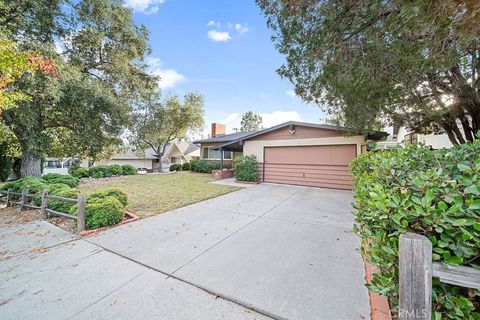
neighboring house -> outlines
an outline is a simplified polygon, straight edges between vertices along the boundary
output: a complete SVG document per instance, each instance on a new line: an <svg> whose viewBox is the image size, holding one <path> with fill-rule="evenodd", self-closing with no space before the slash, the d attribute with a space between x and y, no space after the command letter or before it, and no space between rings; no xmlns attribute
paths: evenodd
<svg viewBox="0 0 480 320"><path fill-rule="evenodd" d="M391 143L399 143L404 145L409 144L417 144L421 143L430 146L434 149L447 148L451 148L453 145L449 139L447 134L418 134L410 131L404 127L401 127L396 130L390 127L391 132L390 139L384 143L386 144Z"/></svg>
<svg viewBox="0 0 480 320"><path fill-rule="evenodd" d="M130 150L126 152L115 155L110 159L98 161L94 165L111 165L115 164L124 165L131 165L138 169L140 168L144 168L148 170L156 170L159 166L159 161L152 149L150 148L143 151L136 151ZM187 141L177 141L168 145L163 159L164 166L167 167L174 163L182 164L191 160L198 159L200 158L200 152L199 147ZM88 166L88 161L83 161L82 166Z"/></svg>
<svg viewBox="0 0 480 320"><path fill-rule="evenodd" d="M348 166L351 160L364 151L369 142L385 139L388 134L384 132L375 132L366 136L355 132L348 128L329 125L315 124L291 121L276 126L255 132L247 133L236 133L228 135L217 135L209 139L194 141L194 143L199 144L202 150L202 158L211 158L211 152L218 151L215 158L226 156L233 158L238 154L253 155L257 157L260 181L307 186L325 187L352 190L353 182ZM218 129L218 124L212 124L212 134L214 126ZM223 159L224 163L230 159Z"/></svg>
<svg viewBox="0 0 480 320"><path fill-rule="evenodd" d="M73 160L70 158L65 159L57 158L46 158L44 162L43 163L43 175L50 173L57 173L66 175L68 172L69 167L73 164Z"/></svg>

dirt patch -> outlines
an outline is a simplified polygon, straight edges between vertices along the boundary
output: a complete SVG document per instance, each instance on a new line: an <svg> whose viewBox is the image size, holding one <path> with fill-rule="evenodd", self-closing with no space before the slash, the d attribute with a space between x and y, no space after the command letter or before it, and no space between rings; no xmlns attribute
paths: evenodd
<svg viewBox="0 0 480 320"><path fill-rule="evenodd" d="M18 207L8 207L2 206L0 209L0 224L22 224L41 219L41 210L28 210L20 211ZM71 233L76 233L76 225L75 221L61 217L53 217L46 220L49 221L48 222L58 227Z"/></svg>

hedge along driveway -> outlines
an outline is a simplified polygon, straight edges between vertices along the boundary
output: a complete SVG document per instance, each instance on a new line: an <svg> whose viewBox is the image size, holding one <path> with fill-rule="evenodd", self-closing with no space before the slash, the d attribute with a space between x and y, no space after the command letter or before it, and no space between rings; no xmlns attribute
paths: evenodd
<svg viewBox="0 0 480 320"><path fill-rule="evenodd" d="M127 209L142 217L146 217L202 201L241 189L236 187L222 185L218 185L209 183L211 180L210 175L187 172L180 172L171 174L157 174L145 175L125 176L113 178L109 180L102 180L89 182L80 186L80 190L86 194L105 189L117 188L128 194L128 204Z"/></svg>

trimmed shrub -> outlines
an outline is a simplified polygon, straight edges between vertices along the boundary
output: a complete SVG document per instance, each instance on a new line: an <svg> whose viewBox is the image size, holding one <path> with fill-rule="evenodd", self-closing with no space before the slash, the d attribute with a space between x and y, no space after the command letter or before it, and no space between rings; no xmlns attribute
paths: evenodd
<svg viewBox="0 0 480 320"><path fill-rule="evenodd" d="M182 168L181 164L171 164L169 168L169 171L181 171L182 169Z"/></svg>
<svg viewBox="0 0 480 320"><path fill-rule="evenodd" d="M118 189L108 189L106 190L102 190L91 193L87 196L87 203L96 201L96 199L102 199L108 197L113 197L117 199L124 207L127 205L128 201L128 196L122 191Z"/></svg>
<svg viewBox="0 0 480 320"><path fill-rule="evenodd" d="M90 176L89 170L86 168L80 167L76 167L78 168L72 169L70 174L74 177L79 178L85 178Z"/></svg>
<svg viewBox="0 0 480 320"><path fill-rule="evenodd" d="M62 183L54 183L50 184L46 184L44 189L42 189L42 191L45 189L48 190L48 193L54 195L56 191L63 189L71 189L70 186ZM41 204L41 192L36 194L38 195L34 197L32 203L37 206L40 206ZM63 212L67 212L69 211L65 211Z"/></svg>
<svg viewBox="0 0 480 320"><path fill-rule="evenodd" d="M431 240L433 247L433 260L452 265L464 265L480 269L480 139L474 142L449 149L431 150L425 146L411 145L405 148L365 153L352 161L351 166L355 184L355 232L362 237L369 261L379 267L380 272L374 275L370 290L389 297L392 307L398 307L398 245L400 233L411 232L423 235ZM433 309L435 313L435 319L479 319L480 302L478 301L479 291L443 284L434 278L433 283Z"/></svg>
<svg viewBox="0 0 480 320"><path fill-rule="evenodd" d="M235 178L240 181L258 181L257 161L255 155L244 155L234 158L234 170Z"/></svg>
<svg viewBox="0 0 480 320"><path fill-rule="evenodd" d="M123 174L123 170L121 165L115 164L110 166L110 169L113 175L121 175Z"/></svg>
<svg viewBox="0 0 480 320"><path fill-rule="evenodd" d="M190 170L196 172L207 173L211 173L213 169L214 170L219 170L220 168L220 162L218 161L213 162L209 162L201 160L192 160L190 163Z"/></svg>
<svg viewBox="0 0 480 320"><path fill-rule="evenodd" d="M46 188L48 183L46 180L37 177L29 176L14 181L5 183L1 187L2 190L6 190L11 189L15 192L22 192L22 190L27 189L29 193L33 194L42 192Z"/></svg>
<svg viewBox="0 0 480 320"><path fill-rule="evenodd" d="M113 172L112 171L111 166L105 165L101 165L99 166L95 166L90 168L89 170L90 176L97 179L100 178L110 177L113 176Z"/></svg>
<svg viewBox="0 0 480 320"><path fill-rule="evenodd" d="M114 225L120 222L124 219L124 208L121 202L113 197L106 197L104 198L96 198L92 201L88 202L85 207L86 229L92 229ZM77 207L76 205L71 208L70 213L77 216Z"/></svg>
<svg viewBox="0 0 480 320"><path fill-rule="evenodd" d="M130 165L122 165L122 174L125 175L135 175L137 173L137 169L134 167Z"/></svg>
<svg viewBox="0 0 480 320"><path fill-rule="evenodd" d="M50 173L43 176L44 181L45 180L49 183L61 183L66 184L73 188L77 187L78 186L80 182L78 178L66 175L64 175L56 173Z"/></svg>
<svg viewBox="0 0 480 320"><path fill-rule="evenodd" d="M188 162L184 163L182 165L182 170L185 171L189 171L190 169L190 163Z"/></svg>
<svg viewBox="0 0 480 320"><path fill-rule="evenodd" d="M70 212L71 208L76 206L77 203L58 200L49 199L48 202L48 208L57 211L66 213ZM68 187L54 189L51 191L49 191L49 195L59 196L71 199L77 199L79 192L77 189L75 189Z"/></svg>

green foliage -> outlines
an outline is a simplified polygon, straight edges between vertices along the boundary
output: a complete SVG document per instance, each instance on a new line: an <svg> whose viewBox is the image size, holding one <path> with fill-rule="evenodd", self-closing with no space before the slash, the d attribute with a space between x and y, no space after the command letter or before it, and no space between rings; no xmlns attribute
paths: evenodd
<svg viewBox="0 0 480 320"><path fill-rule="evenodd" d="M76 203L59 200L48 199L48 208L56 211L65 213L69 213L72 208L76 206ZM49 195L59 196L71 199L78 199L79 190L71 188L67 186L62 188L54 188L53 190L49 191Z"/></svg>
<svg viewBox="0 0 480 320"><path fill-rule="evenodd" d="M263 129L263 117L259 113L252 111L248 111L242 115L241 124L241 131L244 132L254 131L258 131Z"/></svg>
<svg viewBox="0 0 480 320"><path fill-rule="evenodd" d="M190 163L188 162L186 162L182 164L182 170L185 171L189 171L190 169Z"/></svg>
<svg viewBox="0 0 480 320"><path fill-rule="evenodd" d="M22 190L27 189L30 194L40 193L45 189L48 184L47 181L37 177L32 177L27 177L3 184L0 188L4 190L12 189L12 191L17 192L22 192Z"/></svg>
<svg viewBox="0 0 480 320"><path fill-rule="evenodd" d="M122 165L122 174L125 175L135 175L137 173L137 169L134 167L130 165Z"/></svg>
<svg viewBox="0 0 480 320"><path fill-rule="evenodd" d="M256 0L267 18L268 25L274 32L273 38L278 51L285 56L285 64L278 69L280 76L291 81L295 87L295 94L305 101L319 105L345 125L367 133L380 127L379 121L394 122L420 133L445 130L452 142L463 143L467 140L474 140L480 124L480 95L476 85L480 78L476 64L470 62L478 60L477 53L470 51L480 45L480 28L478 22L480 15L479 1L442 1L420 0L415 1L379 0L350 1L326 0L299 1L295 0ZM453 103L445 103L443 99L447 94ZM462 122L463 133L457 127L457 122ZM472 98L463 99L465 95Z"/></svg>
<svg viewBox="0 0 480 320"><path fill-rule="evenodd" d="M19 50L32 50L49 60L54 61L60 73L58 76L48 76L42 73L26 74L9 86L9 91L23 93L26 98L2 113L2 122L11 129L20 142L23 155L22 159L28 159L31 165L22 166L22 175L40 175L40 158L46 154L50 156L77 156L97 160L108 150L123 143L120 137L121 131L129 121L128 116L135 101L148 86L156 86L157 78L147 74L143 60L148 51L148 32L144 26L136 25L132 17L132 10L117 0L91 0L67 1L27 0L17 3L10 1L0 0L0 31L12 41L20 44ZM62 50L55 50L54 39L63 44Z"/></svg>
<svg viewBox="0 0 480 320"><path fill-rule="evenodd" d="M77 167L73 169L72 168L71 175L73 176L80 179L81 178L85 178L90 176L90 173L88 169L86 168L81 167Z"/></svg>
<svg viewBox="0 0 480 320"><path fill-rule="evenodd" d="M113 164L115 165L111 165L110 168L112 172L112 174L118 176L123 174L122 166L117 164Z"/></svg>
<svg viewBox="0 0 480 320"><path fill-rule="evenodd" d="M85 209L86 229L92 229L114 225L120 222L124 219L124 212L125 208L119 200L112 196L106 196L108 197L95 198L86 203ZM70 211L71 214L76 215L77 213L77 206L73 206Z"/></svg>
<svg viewBox="0 0 480 320"><path fill-rule="evenodd" d="M64 175L56 173L50 173L43 176L44 181L45 180L49 183L62 183L74 188L78 186L80 182L78 178L66 175Z"/></svg>
<svg viewBox="0 0 480 320"><path fill-rule="evenodd" d="M191 161L190 162L190 171L205 173L211 173L213 169L214 170L219 170L220 168L220 163L219 161L211 162L213 161L193 160Z"/></svg>
<svg viewBox="0 0 480 320"><path fill-rule="evenodd" d="M202 128L203 124L203 98L200 94L194 93L185 94L183 102L176 96L171 96L162 101L158 88L148 93L132 117L131 135L130 139L132 144L139 150L144 150L151 147L160 160L165 153L167 147L172 141L186 136L187 132L191 133ZM159 162L159 171L163 171L163 161Z"/></svg>
<svg viewBox="0 0 480 320"><path fill-rule="evenodd" d="M480 140L469 144L464 144L454 148L431 151L428 147L412 145L402 149L369 152L358 157L350 164L355 183L356 217L355 232L361 236L367 248L369 260L380 268L381 272L374 275L370 289L380 294L389 296L392 306L396 308L398 301L398 247L399 235L405 232L421 234L429 238L433 245L433 259L447 264L480 267L480 156ZM479 291L471 290L469 296L467 289L434 282L433 287L433 310L444 315L446 319L478 319L480 314L475 312L480 307L475 299Z"/></svg>
<svg viewBox="0 0 480 320"><path fill-rule="evenodd" d="M92 178L97 178L95 179L109 177L113 176L113 172L111 168L111 166L105 165L99 165L101 166L96 166L92 167L89 169L89 173Z"/></svg>
<svg viewBox="0 0 480 320"><path fill-rule="evenodd" d="M128 197L124 192L119 189L105 189L107 190L102 190L94 192L89 194L87 198L87 203L95 202L99 199L110 197L116 198L124 207L126 207L128 202Z"/></svg>
<svg viewBox="0 0 480 320"><path fill-rule="evenodd" d="M182 169L182 165L180 164L171 164L169 168L169 171L181 171Z"/></svg>
<svg viewBox="0 0 480 320"><path fill-rule="evenodd" d="M240 181L258 181L257 158L253 155L244 155L234 158L234 170L235 178Z"/></svg>

